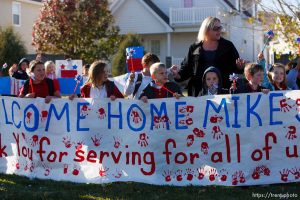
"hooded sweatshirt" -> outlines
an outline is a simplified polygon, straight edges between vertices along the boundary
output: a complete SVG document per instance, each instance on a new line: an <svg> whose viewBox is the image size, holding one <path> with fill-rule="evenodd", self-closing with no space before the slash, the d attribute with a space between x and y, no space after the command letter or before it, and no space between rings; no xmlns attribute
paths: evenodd
<svg viewBox="0 0 300 200"><path fill-rule="evenodd" d="M200 96L208 95L208 87L205 80L206 78L206 74L209 72L213 72L217 74L219 80L218 83L217 93L215 94L228 94L228 90L222 88L222 79L221 74L218 68L212 66L210 67L209 67L205 70L203 75L202 78L202 89L199 95Z"/></svg>
<svg viewBox="0 0 300 200"><path fill-rule="evenodd" d="M25 80L29 79L29 77L25 70L22 70L21 67L22 63L25 63L23 62L27 63L28 66L29 64L29 60L25 58L22 58L19 63L18 65L18 69L15 73L14 71L14 74L11 76L17 79Z"/></svg>

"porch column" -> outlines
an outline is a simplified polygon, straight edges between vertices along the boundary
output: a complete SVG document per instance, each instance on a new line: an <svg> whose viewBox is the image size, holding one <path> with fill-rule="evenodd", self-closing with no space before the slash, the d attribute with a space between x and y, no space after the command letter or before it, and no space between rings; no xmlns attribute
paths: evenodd
<svg viewBox="0 0 300 200"><path fill-rule="evenodd" d="M167 34L167 56L171 56L171 34L169 31Z"/></svg>

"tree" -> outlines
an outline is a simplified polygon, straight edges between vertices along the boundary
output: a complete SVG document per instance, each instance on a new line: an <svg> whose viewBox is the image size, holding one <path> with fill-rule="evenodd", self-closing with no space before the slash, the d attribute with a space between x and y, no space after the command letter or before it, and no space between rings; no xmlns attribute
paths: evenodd
<svg viewBox="0 0 300 200"><path fill-rule="evenodd" d="M14 32L12 27L7 28L2 30L0 26L0 70L5 62L10 67L13 63L17 63L20 59L26 55L26 50L24 44L25 43L21 40L19 35ZM7 67L4 71L4 75L7 75L9 67Z"/></svg>
<svg viewBox="0 0 300 200"><path fill-rule="evenodd" d="M126 48L132 46L142 46L142 44L141 40L139 36L135 34L128 34L124 36L121 43L120 44L117 52L113 59L112 64L112 75L115 76L117 76L126 73Z"/></svg>
<svg viewBox="0 0 300 200"><path fill-rule="evenodd" d="M109 59L110 56L115 53L120 39L118 35L119 31L118 27L113 25L114 21L111 13L108 8L108 0L63 0L52 0L50 1L45 1L38 20L34 24L32 36L33 36L33 43L38 53L62 54L75 59L82 59L87 62L91 63L96 59Z"/></svg>
<svg viewBox="0 0 300 200"><path fill-rule="evenodd" d="M295 0L294 2L287 0L273 0L267 4L264 4L264 2L259 2L259 5L263 11L260 15L260 18L267 29L273 29L275 35L275 39L285 44L285 49L280 50L282 51L289 50L294 58L297 54L298 48L298 44L295 42L296 38L300 36L300 6L299 8L300 2ZM281 54L282 52L276 48L277 53Z"/></svg>

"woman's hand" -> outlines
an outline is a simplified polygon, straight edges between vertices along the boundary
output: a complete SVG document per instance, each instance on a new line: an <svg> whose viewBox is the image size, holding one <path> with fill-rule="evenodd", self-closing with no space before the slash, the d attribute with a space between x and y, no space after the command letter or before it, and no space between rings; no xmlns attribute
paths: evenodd
<svg viewBox="0 0 300 200"><path fill-rule="evenodd" d="M73 100L75 98L75 94L71 94L73 95L69 96L69 100Z"/></svg>
<svg viewBox="0 0 300 200"><path fill-rule="evenodd" d="M134 81L135 75L134 71L133 73L131 73L129 77L129 80L132 84Z"/></svg>
<svg viewBox="0 0 300 200"><path fill-rule="evenodd" d="M34 93L29 93L25 95L25 98L35 98L36 96L36 94Z"/></svg>
<svg viewBox="0 0 300 200"><path fill-rule="evenodd" d="M170 67L170 72L171 72L174 78L179 79L180 77L179 73L178 75L179 69L180 68L176 65L172 65L171 69Z"/></svg>
<svg viewBox="0 0 300 200"><path fill-rule="evenodd" d="M173 96L177 99L178 99L183 95L176 93L174 93Z"/></svg>
<svg viewBox="0 0 300 200"><path fill-rule="evenodd" d="M140 99L145 103L149 102L148 101L148 100L147 96L142 96Z"/></svg>

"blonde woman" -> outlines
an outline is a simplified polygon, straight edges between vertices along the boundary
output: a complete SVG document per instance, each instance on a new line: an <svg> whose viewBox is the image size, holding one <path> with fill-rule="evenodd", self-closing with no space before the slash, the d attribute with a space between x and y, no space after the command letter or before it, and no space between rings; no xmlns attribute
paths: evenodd
<svg viewBox="0 0 300 200"><path fill-rule="evenodd" d="M198 96L198 95L202 88L202 77L205 70L210 66L214 66L220 70L222 76L223 88L230 88L229 74L233 73L243 73L242 69L245 61L239 58L239 55L233 43L221 37L223 26L222 28L221 22L218 18L212 17L207 17L202 23L198 34L197 41L190 46L188 53L181 65L179 72L177 66L172 66L171 71L173 74L175 81L180 82L190 79L187 87L189 96Z"/></svg>

